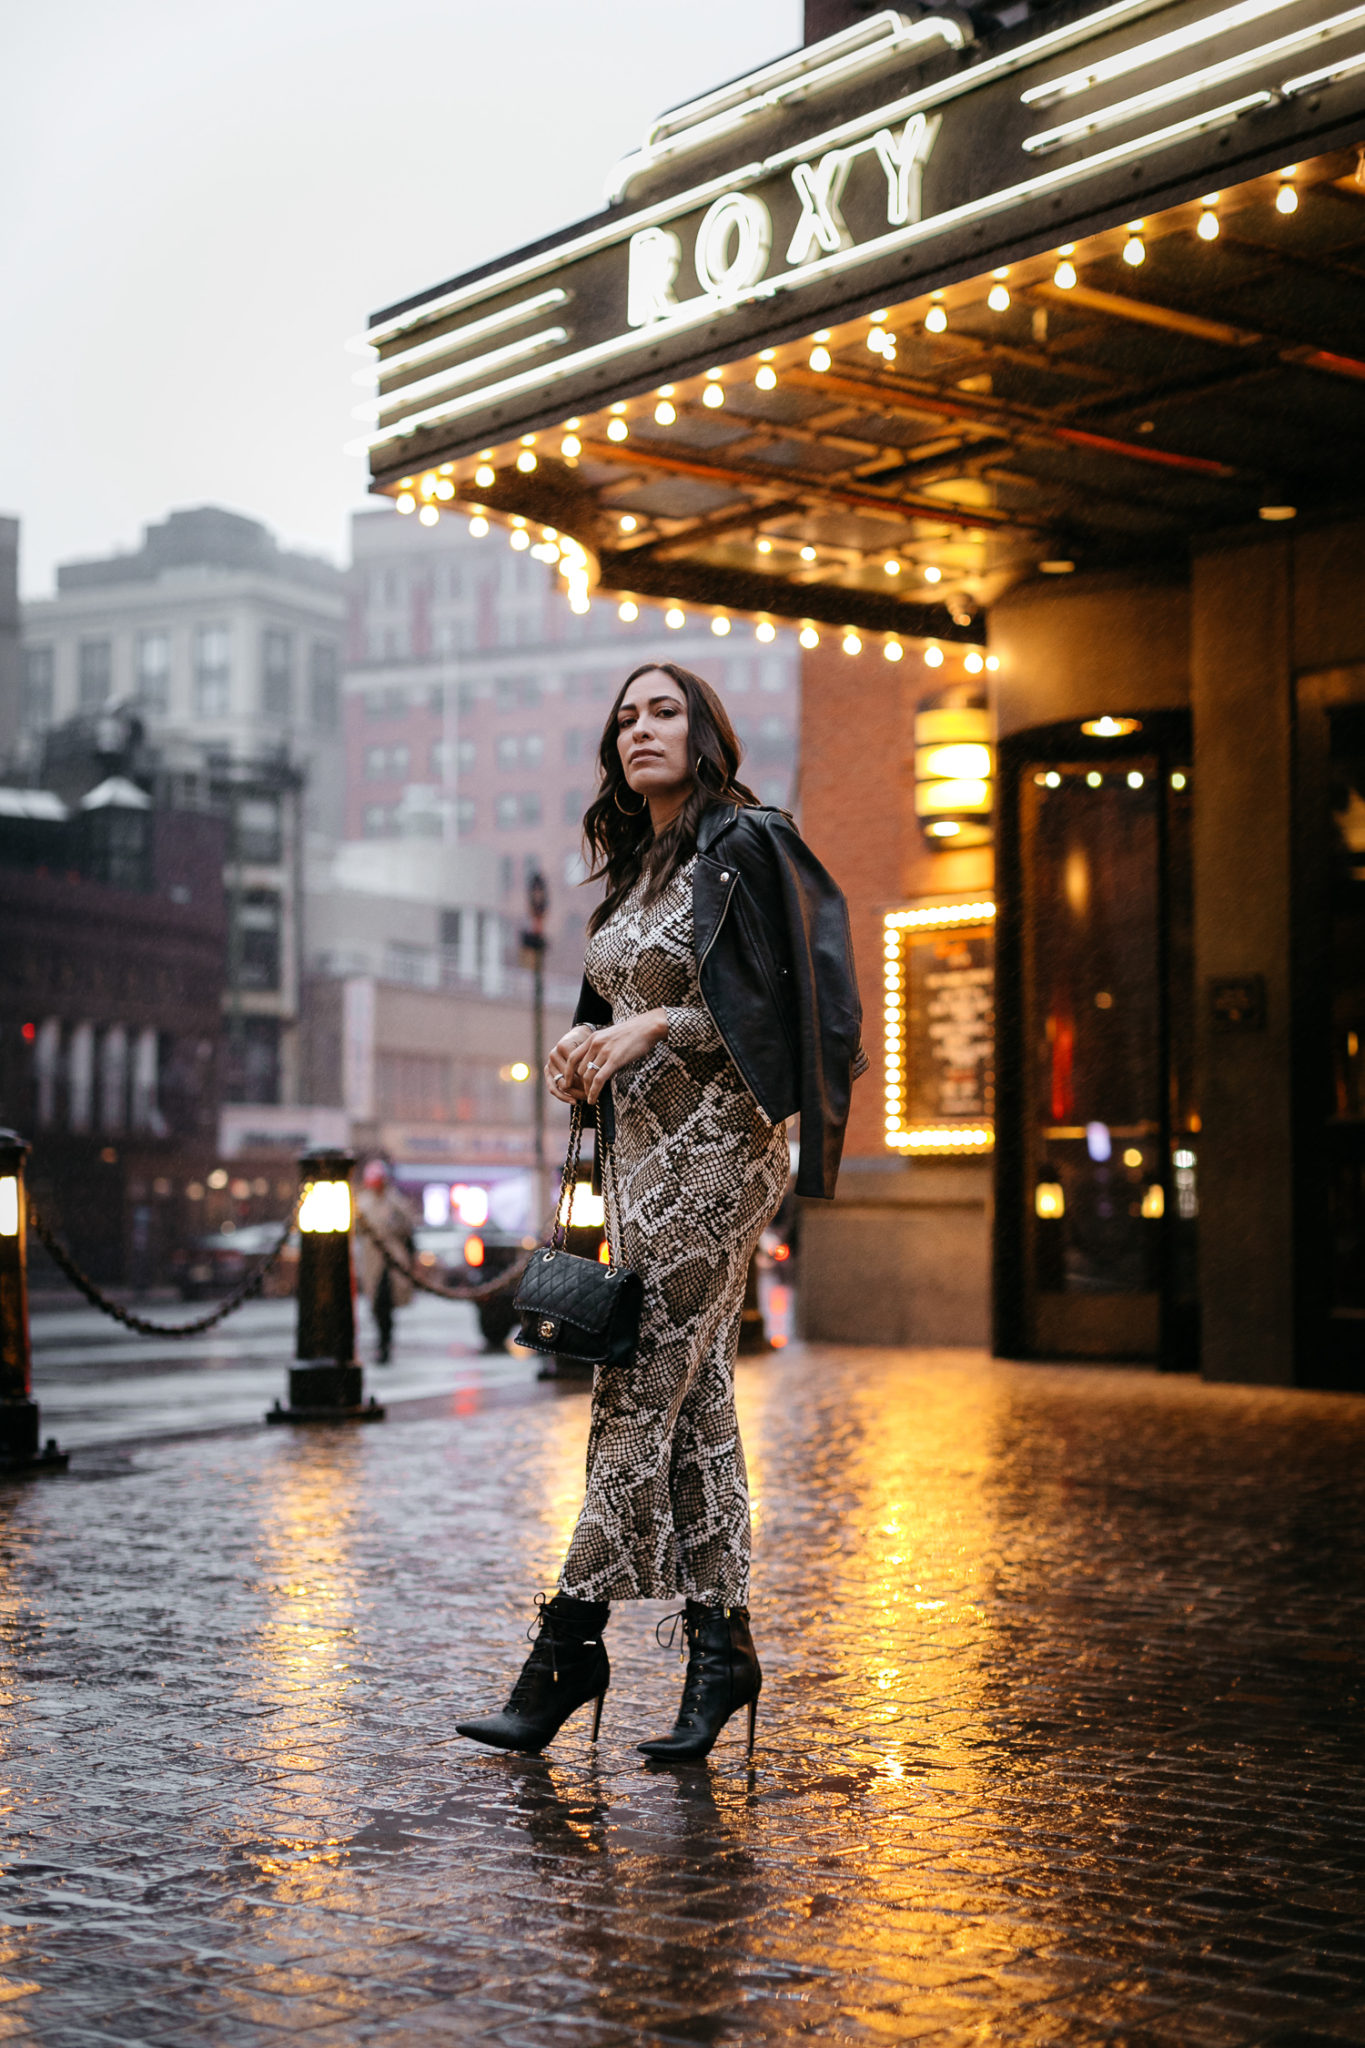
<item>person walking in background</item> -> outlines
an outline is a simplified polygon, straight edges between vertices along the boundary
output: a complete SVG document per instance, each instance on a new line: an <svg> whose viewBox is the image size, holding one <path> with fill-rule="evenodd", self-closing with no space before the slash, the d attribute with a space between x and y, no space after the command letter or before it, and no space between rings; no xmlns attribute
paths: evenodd
<svg viewBox="0 0 1365 2048"><path fill-rule="evenodd" d="M537 1753L575 1709L595 1699L594 1735L611 1672L602 1636L612 1601L681 1597L690 1660L674 1730L639 1747L654 1759L704 1758L729 1716L747 1706L751 1749L761 1672L749 1625L750 1507L732 1382L748 1264L760 1234L786 1195L790 1166L786 1119L801 1114L799 1193L833 1196L853 1080L866 1066L845 899L785 813L762 806L739 779L740 746L718 694L703 680L671 662L634 670L618 694L599 745L600 785L583 826L606 897L591 918L577 1021L551 1052L546 1075L557 1098L592 1109L607 1167L608 1219L620 1259L644 1280L644 1304L636 1356L595 1373L584 1501L554 1598L543 1601L535 1644L503 1712L457 1723L459 1733L502 1748Z"/></svg>
<svg viewBox="0 0 1365 2048"><path fill-rule="evenodd" d="M394 1310L407 1305L412 1297L412 1284L405 1275L394 1270L386 1260L379 1240L407 1265L416 1257L413 1236L416 1225L415 1213L393 1184L390 1170L383 1160L371 1159L364 1168L362 1188L357 1198L357 1212L366 1227L358 1231L361 1288L370 1302L378 1340L378 1363L387 1364L391 1356Z"/></svg>

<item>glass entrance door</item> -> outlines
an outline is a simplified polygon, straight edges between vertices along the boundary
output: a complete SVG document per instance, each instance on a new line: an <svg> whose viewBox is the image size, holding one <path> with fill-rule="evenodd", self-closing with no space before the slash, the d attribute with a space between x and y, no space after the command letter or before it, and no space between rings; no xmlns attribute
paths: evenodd
<svg viewBox="0 0 1365 2048"><path fill-rule="evenodd" d="M1000 748L1000 1053L996 1310L998 1349L1027 1357L1157 1360L1176 1368L1197 1362L1197 1304L1194 1267L1199 1121L1191 1098L1192 956L1189 825L1191 792L1187 718L1171 713L1050 728L1013 737Z"/></svg>

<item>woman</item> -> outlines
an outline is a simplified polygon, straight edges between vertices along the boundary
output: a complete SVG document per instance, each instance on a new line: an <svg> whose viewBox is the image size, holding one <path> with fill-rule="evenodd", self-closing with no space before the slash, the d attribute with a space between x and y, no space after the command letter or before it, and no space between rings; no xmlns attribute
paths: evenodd
<svg viewBox="0 0 1365 2048"><path fill-rule="evenodd" d="M630 1366L596 1374L583 1505L554 1598L543 1603L534 1648L502 1713L457 1724L461 1733L503 1748L538 1752L575 1708L595 1699L594 1737L610 1672L602 1635L612 1601L683 1596L689 1668L673 1733L639 1745L652 1758L703 1758L730 1714L747 1705L751 1750L761 1674L748 1619L750 1524L745 1467L734 1405L733 1372L746 1272L760 1233L782 1201L790 1174L786 1118L801 1113L799 1194L833 1196L852 1079L867 1066L859 1044L860 1014L844 898L782 812L762 807L739 779L740 746L716 691L683 668L665 663L634 670L617 697L600 743L600 792L584 818L585 836L607 893L590 921L583 988L574 1025L552 1051L546 1075L558 1099L590 1107L607 1157L608 1227L622 1262L642 1275L645 1291L639 1350Z"/></svg>

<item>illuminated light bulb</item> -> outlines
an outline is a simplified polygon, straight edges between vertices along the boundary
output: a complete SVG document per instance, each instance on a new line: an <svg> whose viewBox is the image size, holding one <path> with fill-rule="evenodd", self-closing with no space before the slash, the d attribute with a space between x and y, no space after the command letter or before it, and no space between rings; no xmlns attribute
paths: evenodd
<svg viewBox="0 0 1365 2048"><path fill-rule="evenodd" d="M762 554L768 554L772 552L773 546L773 542L766 537L762 537L756 543L757 551Z"/></svg>
<svg viewBox="0 0 1365 2048"><path fill-rule="evenodd" d="M525 551L530 544L528 535L524 529L518 528L512 530L509 536L509 545L516 551Z"/></svg>
<svg viewBox="0 0 1365 2048"><path fill-rule="evenodd" d="M470 518L468 530L471 536L477 538L485 537L489 531L489 522L485 516L480 513Z"/></svg>
<svg viewBox="0 0 1365 2048"><path fill-rule="evenodd" d="M1280 183L1277 191L1275 204L1278 212L1284 215L1292 214L1297 210L1299 203L1299 195L1292 182L1297 166L1287 168L1280 173Z"/></svg>
<svg viewBox="0 0 1365 2048"><path fill-rule="evenodd" d="M893 577L901 574L901 564L896 558L887 558L883 563L884 573Z"/></svg>
<svg viewBox="0 0 1365 2048"><path fill-rule="evenodd" d="M816 330L812 337L813 341L818 344L827 344L832 338L832 331L827 329Z"/></svg>
<svg viewBox="0 0 1365 2048"><path fill-rule="evenodd" d="M767 348L759 352L759 361L765 363L769 363L775 360L776 350L772 348Z"/></svg>
<svg viewBox="0 0 1365 2048"><path fill-rule="evenodd" d="M665 613L665 625L672 630L680 629L685 623L685 613L680 607L672 606Z"/></svg>
<svg viewBox="0 0 1365 2048"><path fill-rule="evenodd" d="M966 655L964 662L964 667L967 672L974 675L979 674L984 670L985 662L981 654L973 650Z"/></svg>
<svg viewBox="0 0 1365 2048"><path fill-rule="evenodd" d="M575 417L565 421L565 426L568 431L575 432L581 428L582 422L580 418Z"/></svg>
<svg viewBox="0 0 1365 2048"><path fill-rule="evenodd" d="M757 389L764 391L769 391L777 387L777 374L770 364L765 363L760 366L755 375L754 382Z"/></svg>
<svg viewBox="0 0 1365 2048"><path fill-rule="evenodd" d="M637 530L638 521L635 515L626 513L619 516L619 528L624 533L632 533Z"/></svg>
<svg viewBox="0 0 1365 2048"><path fill-rule="evenodd" d="M891 662L898 662L903 658L904 648L898 640L888 640L883 649L885 659Z"/></svg>
<svg viewBox="0 0 1365 2048"><path fill-rule="evenodd" d="M930 824L927 829L930 836L947 838L958 835L962 829L958 822L949 820L938 820Z"/></svg>
<svg viewBox="0 0 1365 2048"><path fill-rule="evenodd" d="M814 546L807 544L800 549L800 558L803 562L812 563L817 559L817 551Z"/></svg>
<svg viewBox="0 0 1365 2048"><path fill-rule="evenodd" d="M1063 257L1058 263L1054 271L1053 282L1058 289L1069 290L1077 284L1077 273L1074 265L1069 258Z"/></svg>
<svg viewBox="0 0 1365 2048"><path fill-rule="evenodd" d="M925 315L924 325L927 332L937 334L946 331L948 324L947 310L940 302L934 301Z"/></svg>
<svg viewBox="0 0 1365 2048"><path fill-rule="evenodd" d="M829 349L822 345L818 345L812 349L809 358L809 366L812 371L823 373L830 370L832 359Z"/></svg>
<svg viewBox="0 0 1365 2048"><path fill-rule="evenodd" d="M410 490L414 488L414 478L410 476L400 479L400 490Z"/></svg>
<svg viewBox="0 0 1365 2048"><path fill-rule="evenodd" d="M1131 229L1122 249L1123 260L1132 267L1139 267L1145 260L1146 252L1145 243L1140 233Z"/></svg>
<svg viewBox="0 0 1365 2048"><path fill-rule="evenodd" d="M398 495L395 501L396 510L401 514L411 514L416 508L416 500L411 492L405 491Z"/></svg>
<svg viewBox="0 0 1365 2048"><path fill-rule="evenodd" d="M489 464L485 463L479 466L475 473L475 484L484 489L490 488L496 483L496 472Z"/></svg>
<svg viewBox="0 0 1365 2048"><path fill-rule="evenodd" d="M675 406L669 401L665 399L657 403L653 416L656 423L662 426L667 426L676 422L677 414Z"/></svg>
<svg viewBox="0 0 1365 2048"><path fill-rule="evenodd" d="M1187 783L1187 778L1184 772L1178 770L1173 772L1170 778L1171 787L1176 790L1183 790Z"/></svg>
<svg viewBox="0 0 1365 2048"><path fill-rule="evenodd" d="M929 565L923 570L924 580L932 584L938 584L942 579L942 570L934 565Z"/></svg>
<svg viewBox="0 0 1365 2048"><path fill-rule="evenodd" d="M1002 313L1008 309L1011 303L1011 297L1007 287L1002 283L996 283L988 294L987 303L989 308L998 313Z"/></svg>
<svg viewBox="0 0 1365 2048"><path fill-rule="evenodd" d="M437 473L433 471L424 474L421 479L419 488L424 498L431 498L436 492L438 481Z"/></svg>
<svg viewBox="0 0 1365 2048"><path fill-rule="evenodd" d="M729 618L723 615L716 615L711 618L711 632L718 637L725 637L731 632L731 622Z"/></svg>
<svg viewBox="0 0 1365 2048"><path fill-rule="evenodd" d="M437 498L446 501L452 499L455 494L455 487L448 477L439 478L435 487L435 494Z"/></svg>
<svg viewBox="0 0 1365 2048"><path fill-rule="evenodd" d="M607 431L608 439L616 443L624 442L628 437L629 429L625 419L618 417L613 417L608 424Z"/></svg>
<svg viewBox="0 0 1365 2048"><path fill-rule="evenodd" d="M999 657L994 655L987 655L985 659L985 667L988 672L995 672L999 670L1000 664Z"/></svg>
<svg viewBox="0 0 1365 2048"><path fill-rule="evenodd" d="M520 437L522 446L528 448L534 447L537 436L533 433L527 433Z"/></svg>
<svg viewBox="0 0 1365 2048"><path fill-rule="evenodd" d="M569 599L570 610L576 615L586 615L591 610L590 601L587 597L580 594L575 594Z"/></svg>
<svg viewBox="0 0 1365 2048"><path fill-rule="evenodd" d="M858 634L850 629L845 635L842 642L842 649L846 655L853 656L861 653L863 644Z"/></svg>
<svg viewBox="0 0 1365 2048"><path fill-rule="evenodd" d="M895 362L897 353L893 337L888 337L888 341L882 352L882 361L889 366Z"/></svg>
<svg viewBox="0 0 1365 2048"><path fill-rule="evenodd" d="M670 383L659 386L657 396L664 399L669 399L676 395L676 387Z"/></svg>
<svg viewBox="0 0 1365 2048"><path fill-rule="evenodd" d="M942 665L944 660L943 650L934 644L925 649L924 658L926 665L936 668Z"/></svg>
<svg viewBox="0 0 1365 2048"><path fill-rule="evenodd" d="M770 621L765 620L758 622L755 628L755 639L764 644L769 644L776 638L776 628Z"/></svg>
<svg viewBox="0 0 1365 2048"><path fill-rule="evenodd" d="M422 506L418 514L419 522L426 526L433 526L438 523L440 516L438 508L434 505L428 504Z"/></svg>
<svg viewBox="0 0 1365 2048"><path fill-rule="evenodd" d="M1129 787L1136 790L1144 786L1146 776L1140 771L1129 771L1127 781Z"/></svg>
<svg viewBox="0 0 1365 2048"><path fill-rule="evenodd" d="M621 415L625 413L627 408L625 401L618 401L612 403L609 408L609 412L614 415Z"/></svg>
<svg viewBox="0 0 1365 2048"><path fill-rule="evenodd" d="M517 456L516 467L520 473L531 473L537 468L537 458L533 451L524 450Z"/></svg>
<svg viewBox="0 0 1365 2048"><path fill-rule="evenodd" d="M799 644L804 649L811 650L819 646L819 635L813 626L806 625L799 635Z"/></svg>
<svg viewBox="0 0 1365 2048"><path fill-rule="evenodd" d="M1088 772L1085 779L1088 786L1092 788L1099 788L1102 784L1103 779L1102 775L1099 771L1093 770Z"/></svg>
<svg viewBox="0 0 1365 2048"><path fill-rule="evenodd" d="M882 354L889 343L889 337L884 329L879 325L875 325L870 329L866 339L866 347L875 354Z"/></svg>
<svg viewBox="0 0 1365 2048"><path fill-rule="evenodd" d="M723 387L718 383L710 382L705 385L702 394L702 402L707 408L714 409L722 407L725 402L725 395Z"/></svg>
<svg viewBox="0 0 1365 2048"><path fill-rule="evenodd" d="M560 444L560 453L565 459L572 460L578 457L582 451L582 443L577 435L570 433L565 435Z"/></svg>
<svg viewBox="0 0 1365 2048"><path fill-rule="evenodd" d="M618 616L621 621L629 623L639 618L639 606L632 600L627 599L618 606Z"/></svg>
<svg viewBox="0 0 1365 2048"><path fill-rule="evenodd" d="M1058 772L1054 770L1046 773L1043 778L1045 785L1050 788L1060 788L1062 778Z"/></svg>
<svg viewBox="0 0 1365 2048"><path fill-rule="evenodd" d="M1207 196L1200 202L1201 210L1196 226L1196 232L1199 238L1208 241L1216 240L1220 232L1220 223L1215 209L1220 195L1215 193Z"/></svg>

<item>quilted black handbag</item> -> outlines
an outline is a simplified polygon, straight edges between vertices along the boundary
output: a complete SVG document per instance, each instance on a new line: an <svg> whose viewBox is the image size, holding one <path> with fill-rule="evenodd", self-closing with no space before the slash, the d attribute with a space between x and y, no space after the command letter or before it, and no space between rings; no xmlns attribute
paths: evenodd
<svg viewBox="0 0 1365 2048"><path fill-rule="evenodd" d="M570 1253L565 1248L582 1136L582 1105L575 1104L561 1185L548 1243L531 1255L512 1305L521 1319L516 1341L533 1350L561 1355L596 1365L621 1365L629 1362L637 1346L644 1288L639 1274L613 1260L608 1264ZM611 1219L612 1161L599 1121L597 1140L602 1156L602 1181L608 1207L608 1247L613 1254L618 1241Z"/></svg>

